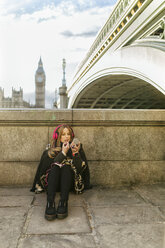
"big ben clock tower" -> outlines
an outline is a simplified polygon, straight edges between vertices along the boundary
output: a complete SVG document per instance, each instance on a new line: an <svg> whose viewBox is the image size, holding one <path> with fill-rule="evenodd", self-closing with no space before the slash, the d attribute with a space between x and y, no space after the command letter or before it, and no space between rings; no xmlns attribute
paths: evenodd
<svg viewBox="0 0 165 248"><path fill-rule="evenodd" d="M35 75L35 107L38 108L45 108L45 84L46 78L45 73L43 69L43 64L41 58L40 59L38 64L38 68Z"/></svg>

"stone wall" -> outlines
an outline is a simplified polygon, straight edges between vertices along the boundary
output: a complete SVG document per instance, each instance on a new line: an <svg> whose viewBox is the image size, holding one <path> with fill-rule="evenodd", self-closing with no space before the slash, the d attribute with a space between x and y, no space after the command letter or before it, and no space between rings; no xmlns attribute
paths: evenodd
<svg viewBox="0 0 165 248"><path fill-rule="evenodd" d="M54 128L61 123L67 123L72 125L76 135L82 142L88 159L91 173L91 180L92 184L97 185L111 186L115 185L127 185L139 183L147 184L156 182L165 181L165 110L98 110L94 109L88 110L39 110L26 109L24 110L6 110L0 111L0 172L0 185L29 185L32 183L37 166L41 155L46 145L50 142Z"/></svg>

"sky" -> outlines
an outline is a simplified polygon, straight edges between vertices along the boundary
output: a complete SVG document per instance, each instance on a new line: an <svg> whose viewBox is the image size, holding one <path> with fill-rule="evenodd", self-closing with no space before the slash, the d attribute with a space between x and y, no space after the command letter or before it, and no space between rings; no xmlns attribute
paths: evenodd
<svg viewBox="0 0 165 248"><path fill-rule="evenodd" d="M17 90L23 88L24 99L34 104L35 80L35 73L37 69L39 60L41 56L46 77L46 92L54 96L55 88L59 88L62 82L62 59L65 58L66 62L66 79L67 87L69 88L78 66L85 56L95 39L97 34L104 24L109 16L117 0L0 0L0 87L4 89L5 97L11 97L12 91L12 87Z"/></svg>

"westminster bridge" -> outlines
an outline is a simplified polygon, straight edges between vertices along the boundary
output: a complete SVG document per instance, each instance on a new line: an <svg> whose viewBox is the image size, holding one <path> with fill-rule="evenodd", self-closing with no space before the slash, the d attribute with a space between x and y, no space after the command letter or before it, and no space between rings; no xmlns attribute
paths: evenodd
<svg viewBox="0 0 165 248"><path fill-rule="evenodd" d="M165 136L165 114L164 95L165 91L164 26L165 5L164 0L125 0L118 1L113 12L99 34L87 55L80 66L69 92L69 109L55 109L51 110L45 109L0 109L0 194L0 212L1 248L60 247L124 248L141 247L150 248L161 248L165 247L164 223L165 219ZM69 208L69 217L63 222L58 220L48 223L43 218L46 202L46 194L34 195L29 191L42 153L46 146L51 140L53 132L56 126L63 123L69 123L74 129L75 134L81 141L87 157L91 174L91 182L94 188L79 196L70 195ZM9 185L9 189L3 186Z"/></svg>
<svg viewBox="0 0 165 248"><path fill-rule="evenodd" d="M0 162L0 185L23 184L31 184L42 153L46 146L51 140L53 131L58 124L67 123L74 127L75 134L82 142L87 156L91 173L91 184L110 185L129 185L139 183L153 183L165 181L165 155L164 151L165 129L165 33L164 27L165 5L164 0L122 0L117 2L111 14L81 64L74 78L73 83L68 92L69 98L69 109L55 109L51 110L45 109L12 109L0 110L0 149L1 153Z"/></svg>
<svg viewBox="0 0 165 248"><path fill-rule="evenodd" d="M68 91L69 101L69 108L98 108L121 109L165 109L165 18L165 4L164 0L119 0L116 4L107 21L98 34L90 49L81 63L73 80L72 85Z"/></svg>

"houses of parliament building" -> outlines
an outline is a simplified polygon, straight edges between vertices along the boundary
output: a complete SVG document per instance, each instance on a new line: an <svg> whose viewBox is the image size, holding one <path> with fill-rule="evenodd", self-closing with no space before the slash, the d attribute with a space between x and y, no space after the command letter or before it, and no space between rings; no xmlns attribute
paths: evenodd
<svg viewBox="0 0 165 248"><path fill-rule="evenodd" d="M0 108L45 108L45 84L46 78L45 73L43 68L43 64L41 58L40 59L38 64L38 68L35 74L35 105L31 105L31 104L23 100L23 89L21 88L17 92L16 90L12 88L12 97L4 97L4 88L3 90L0 86Z"/></svg>

